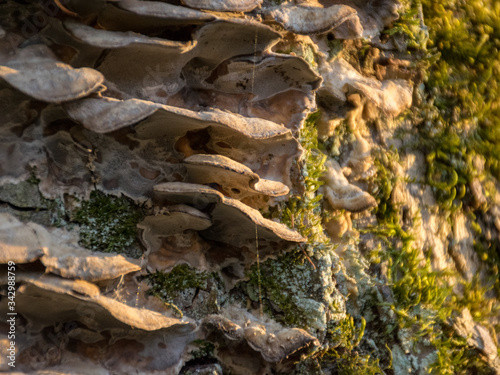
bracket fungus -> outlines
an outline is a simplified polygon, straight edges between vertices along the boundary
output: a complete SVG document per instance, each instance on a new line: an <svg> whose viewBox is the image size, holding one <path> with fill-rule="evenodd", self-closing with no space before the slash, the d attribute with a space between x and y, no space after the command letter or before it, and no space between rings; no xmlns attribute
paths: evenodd
<svg viewBox="0 0 500 375"><path fill-rule="evenodd" d="M154 215L145 217L143 221L137 225L139 228L158 236L166 236L182 232L189 229L198 231L207 229L212 223L208 215L190 206L184 205L172 205L162 212L158 212Z"/></svg>
<svg viewBox="0 0 500 375"><path fill-rule="evenodd" d="M261 57L253 56L235 57L220 63L212 75L204 80L191 84L192 87L210 89L230 94L253 94L252 102L268 99L281 93L293 90L308 93L318 88L322 79L314 72L306 61L291 55L272 53Z"/></svg>
<svg viewBox="0 0 500 375"><path fill-rule="evenodd" d="M326 183L323 187L324 194L333 209L344 209L353 212L360 212L375 207L377 204L375 199L368 193L357 186L350 184L344 175L340 166L335 160L330 159L325 162L326 171L324 178Z"/></svg>
<svg viewBox="0 0 500 375"><path fill-rule="evenodd" d="M191 34L189 41L167 40L140 34L96 29L72 22L64 23L71 36L59 37L61 44L72 44L66 40L72 37L79 42L106 52L96 69L105 75L109 93L120 99L136 98L201 111L207 107L219 108L247 115L258 113L258 117L281 122L289 128L298 128L305 115L315 104L312 94L322 79L299 57L274 53L270 50L280 39L280 34L267 26L245 19L224 19L204 24ZM282 102L293 97L294 104L287 113L277 113ZM123 58L127 58L127 66L117 69ZM209 42L215 37L220 41L216 46ZM149 62L143 65L144 58Z"/></svg>
<svg viewBox="0 0 500 375"><path fill-rule="evenodd" d="M228 353L224 353L225 346L234 347L244 341L248 347L245 351L245 347L239 348L241 357L245 358L245 353L249 348L260 353L265 362L272 363L279 363L284 366L288 361L292 361L296 356L319 347L319 341L304 330L296 328L285 328L276 322L268 321L261 322L255 317L246 311L239 308L231 307L224 310L220 315L210 315L203 319L203 326L205 330L222 335L223 340L219 345L219 351L224 355L232 355Z"/></svg>
<svg viewBox="0 0 500 375"><path fill-rule="evenodd" d="M379 81L373 78L365 77L358 72L346 61L342 58L337 58L333 62L320 65L320 71L324 79L322 86L317 94L326 96L330 95L338 100L347 101L346 93L350 90L362 93L379 108L388 114L396 116L406 109L410 107L412 102L412 88L410 83L404 79Z"/></svg>
<svg viewBox="0 0 500 375"><path fill-rule="evenodd" d="M330 32L338 39L356 39L360 38L371 39L379 35L382 30L398 18L399 2L392 0L386 0L382 2L372 1L360 1L304 0L306 1L288 2L283 5L271 7L265 9L276 21L281 23L287 30L299 34L316 34Z"/></svg>
<svg viewBox="0 0 500 375"><path fill-rule="evenodd" d="M118 278L126 274L138 271L142 268L130 259L126 259L124 256L92 252L79 246L76 242L76 235L61 229L54 229L50 232L42 226L34 223L28 223L24 224L11 215L0 213L0 264L7 264L9 260L19 264L34 262L38 259L48 272L67 278L71 278L92 281L108 280Z"/></svg>
<svg viewBox="0 0 500 375"><path fill-rule="evenodd" d="M199 9L209 10L219 12L247 12L251 11L257 7L261 4L263 0L232 0L224 1L218 0L214 1L208 0L183 0L182 3L192 8Z"/></svg>
<svg viewBox="0 0 500 375"><path fill-rule="evenodd" d="M71 119L83 124L87 128L97 133L106 133L135 124L151 115L157 110L158 106L153 103L135 99L121 100L105 97L100 97L96 98L88 98L84 100L68 103L63 107Z"/></svg>
<svg viewBox="0 0 500 375"><path fill-rule="evenodd" d="M122 101L110 98L87 98L64 106L69 116L74 120L80 122L88 129L98 133L108 133L136 123L132 136L142 140L162 140L163 148L172 153L177 153L181 159L199 153L216 153L240 163L249 168L262 178L280 182L291 187L290 172L293 160L301 153L300 145L287 128L267 120L245 117L236 114L215 110L197 112L186 109L133 99ZM264 183L268 186L277 185L272 183ZM262 181L258 186L264 186ZM284 191L282 186L279 190Z"/></svg>
<svg viewBox="0 0 500 375"><path fill-rule="evenodd" d="M108 30L121 31L126 31L130 30L142 33L152 33L160 31L167 27L175 27L196 25L215 20L217 17L208 13L203 12L164 2L150 1L146 1L126 0L115 3L107 3L98 14L99 24Z"/></svg>
<svg viewBox="0 0 500 375"><path fill-rule="evenodd" d="M261 179L257 174L252 172L249 168L226 157L219 155L196 154L183 159L188 173L188 178L187 182L191 182L201 184L218 184L229 197L241 199L252 194L260 194L270 196L280 196L288 194L289 188L282 183L276 181Z"/></svg>
<svg viewBox="0 0 500 375"><path fill-rule="evenodd" d="M198 83L203 82L220 63L235 56L252 55L255 49L262 51L268 49L279 40L279 35L271 29L258 23L242 20L225 20L206 24L194 33L192 41L187 42L166 40L128 32L121 32L95 29L91 27L74 23L66 23L65 26L75 38L91 46L110 50L99 64L98 70L106 76L106 80L119 90L120 95L164 103L175 94L181 95L181 90L191 81ZM219 45L206 47L215 34L220 40ZM128 64L120 69L115 69L125 57ZM258 44L254 46L255 33L258 37ZM143 64L145 58L148 62L147 66ZM189 68L196 63L196 68Z"/></svg>
<svg viewBox="0 0 500 375"><path fill-rule="evenodd" d="M80 280L67 280L47 275L17 273L18 286L15 305L28 322L27 329L15 336L19 348L18 357L21 362L20 369L32 374L34 370L46 367L63 374L74 373L75 369L85 365L90 366L91 371L108 371L128 374L132 371L150 372L159 371L170 374L177 374L182 364L181 358L188 343L195 339L195 325L191 322L167 316L163 314L143 308L137 308L118 301L114 298L102 295L96 285ZM48 331L52 341L44 342L37 337L36 330L52 325L56 327L55 331ZM54 363L54 353L41 352L36 361L32 358L43 349L58 353ZM104 356L96 356L90 348L100 348ZM76 356L70 344L70 337L73 344L81 354ZM4 298L0 305L3 311L6 303ZM87 367L83 372L89 371Z"/></svg>
<svg viewBox="0 0 500 375"><path fill-rule="evenodd" d="M190 204L199 209L210 209L210 215L213 222L212 226L202 232L207 238L221 241L238 246L255 242L256 228L261 241L280 241L301 242L305 240L299 233L279 223L263 218L260 212L234 199L226 197L215 189L202 185L187 183L172 182L155 186L155 192L159 198L173 203Z"/></svg>
<svg viewBox="0 0 500 375"><path fill-rule="evenodd" d="M69 65L58 61L46 45L34 45L16 49L14 56L0 56L0 77L12 86L27 95L36 99L47 102L59 103L76 99L86 96L99 89L104 79L103 75L94 69L86 68L74 69Z"/></svg>
<svg viewBox="0 0 500 375"><path fill-rule="evenodd" d="M22 308L27 319L40 324L79 317L75 310L87 307L95 312L90 316L86 314L80 317L85 325L94 329L113 328L129 329L133 328L145 331L155 331L163 329L168 329L177 325L195 328L192 323L167 316L155 311L133 307L101 294L98 287L91 283L81 280L67 280L54 276L34 274L19 274L19 282L23 284L16 301Z"/></svg>
<svg viewBox="0 0 500 375"><path fill-rule="evenodd" d="M165 258L162 254L158 254L162 244L161 238L178 234L182 234L186 231L200 231L208 229L212 224L210 216L200 211L193 207L185 205L172 205L159 210L153 215L147 216L138 224L138 228L143 230L142 238L149 252L148 257L148 263L150 267L162 270L171 266L170 262L165 266L159 267L160 262L164 263L165 260L160 258ZM183 251L182 258L191 258L187 251ZM196 251L196 257L199 258L203 256ZM178 257L173 260L174 263L181 260ZM203 259L201 261L197 263L203 263Z"/></svg>
<svg viewBox="0 0 500 375"><path fill-rule="evenodd" d="M277 7L271 10L270 14L278 22L282 23L286 29L298 34L311 34L327 32L338 27L344 23L357 17L357 11L348 6L336 4L326 8L319 6L290 5ZM362 32L362 28L358 21L354 31L355 37L360 37Z"/></svg>

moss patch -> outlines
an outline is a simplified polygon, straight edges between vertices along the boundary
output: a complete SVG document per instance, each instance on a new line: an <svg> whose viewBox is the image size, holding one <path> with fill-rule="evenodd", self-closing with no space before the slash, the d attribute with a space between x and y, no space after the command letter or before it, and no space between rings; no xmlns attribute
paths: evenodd
<svg viewBox="0 0 500 375"><path fill-rule="evenodd" d="M150 293L169 303L173 303L175 298L183 291L190 288L194 288L207 289L207 281L211 275L207 272L199 272L185 264L181 264L174 267L171 271L167 273L159 271L148 276L148 280L151 286Z"/></svg>
<svg viewBox="0 0 500 375"><path fill-rule="evenodd" d="M272 219L277 219L291 228L295 229L308 239L307 247L309 255L315 254L314 252L331 246L329 238L324 234L322 226L322 211L321 202L323 198L322 194L318 194L318 189L323 183L321 177L326 169L324 165L327 156L319 149L318 135L316 123L321 114L317 111L309 115L302 128L299 135L299 140L304 150L303 156L299 161L301 168L303 185L305 190L303 194L295 194L286 202L273 208L266 216Z"/></svg>
<svg viewBox="0 0 500 375"><path fill-rule="evenodd" d="M455 334L449 324L449 318L466 308L473 312L475 321L488 326L491 318L498 314L498 301L488 297L486 289L477 279L467 283L457 273L450 271L434 271L431 266L430 251L427 258L423 257L421 251L415 247L411 229L402 227L399 207L393 204L391 199L392 189L397 180L395 164L399 162L395 151L384 154L376 154L375 158L377 171L374 181L376 185L381 187L376 195L379 205L376 211L378 224L363 231L374 234L382 241L380 246L370 254L371 260L377 263L384 262L387 266L387 285L391 286L394 302L381 303L395 318L398 325L384 334L388 344L394 339L390 337L395 333L406 335L411 348L424 342L429 343L436 351L436 359L431 366L432 373L449 374L486 373L487 366L476 350L468 346L463 339ZM456 284L461 284L462 292L458 295L453 292L451 280Z"/></svg>
<svg viewBox="0 0 500 375"><path fill-rule="evenodd" d="M317 192L319 188L323 183L320 178L325 170L324 163L327 157L319 150L318 136L316 123L320 116L320 111L309 114L300 132L299 140L304 150L302 157L298 162L301 167L304 190L303 194L295 194L289 200L274 207L265 215L271 219L278 220L291 228L295 229L307 239L307 243L275 259L261 264L261 288L266 310L287 325L318 329L324 329L326 312L325 306L321 301L323 292L318 283L320 277L313 259L319 260L325 253L334 250L330 240L324 233L322 225L323 216L322 203L323 196ZM250 279L246 288L251 300L255 298L254 291L258 291L259 281L258 267L254 264L250 273Z"/></svg>
<svg viewBox="0 0 500 375"><path fill-rule="evenodd" d="M287 325L305 328L322 328L317 325L324 324L324 306L314 299L315 275L311 265L303 259L301 251L293 251L274 259L269 260L260 264L261 275L260 279L264 311L268 313L278 320ZM247 294L253 302L258 302L258 290L259 280L257 267L255 264L251 270L249 282L244 284Z"/></svg>
<svg viewBox="0 0 500 375"><path fill-rule="evenodd" d="M199 349L195 350L194 350L189 353L192 357L193 360L204 360L212 358L214 358L214 354L215 346L211 342L204 340L196 340L192 343L197 345Z"/></svg>
<svg viewBox="0 0 500 375"><path fill-rule="evenodd" d="M142 255L137 238L137 224L144 216L143 210L126 197L118 197L107 195L99 191L92 191L89 201L83 201L80 208L75 212L73 221L80 224L80 245L94 251L111 252L122 253L137 258Z"/></svg>
<svg viewBox="0 0 500 375"><path fill-rule="evenodd" d="M477 169L472 166L471 161L475 154L482 155L486 161L484 179L493 178L500 179L500 54L500 10L498 2L477 0L468 1L460 0L447 0L443 2L424 0L422 5L425 21L429 29L429 38L426 49L438 53L438 58L430 67L425 88L426 103L423 108L417 108L415 112L424 114L419 127L427 155L428 167L427 182L435 188L439 200L444 208L452 208L459 207L469 188L465 185L477 176Z"/></svg>

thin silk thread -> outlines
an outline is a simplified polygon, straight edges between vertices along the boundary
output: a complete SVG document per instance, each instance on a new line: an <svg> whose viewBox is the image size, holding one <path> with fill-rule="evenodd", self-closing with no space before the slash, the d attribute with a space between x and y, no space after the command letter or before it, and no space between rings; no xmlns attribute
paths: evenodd
<svg viewBox="0 0 500 375"><path fill-rule="evenodd" d="M261 282L260 259L258 238L258 228L256 223L255 226L255 231L256 251L257 269L258 287L259 303L259 307L260 315L263 316L262 292L261 291ZM252 99L249 105L251 108L254 94L255 74L257 55L257 47L258 31L256 28L255 32L254 43L254 50L253 63L252 76L251 87Z"/></svg>

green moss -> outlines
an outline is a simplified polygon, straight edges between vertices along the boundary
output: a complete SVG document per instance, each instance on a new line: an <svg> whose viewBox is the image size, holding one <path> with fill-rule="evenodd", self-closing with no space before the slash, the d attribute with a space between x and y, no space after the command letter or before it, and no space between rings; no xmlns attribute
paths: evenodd
<svg viewBox="0 0 500 375"><path fill-rule="evenodd" d="M322 371L320 363L316 357L308 358L302 359L297 363L295 367L291 372L287 372L279 373L281 375L324 375L324 372Z"/></svg>
<svg viewBox="0 0 500 375"><path fill-rule="evenodd" d="M430 32L429 48L435 47L440 52L441 57L432 68L429 77L428 86L432 89L437 89L436 98L436 104L448 119L455 111L459 116L459 121L479 115L484 118L488 117L495 104L498 104L498 83L500 68L498 52L500 45L500 15L498 2L488 0L473 0L469 1L461 0L449 0L438 3L430 0L423 0L422 3L425 20ZM478 117L479 123L483 120Z"/></svg>
<svg viewBox="0 0 500 375"><path fill-rule="evenodd" d="M392 203L391 197L392 191L398 179L394 172L394 164L399 162L399 155L397 150L393 146L389 150L375 149L372 154L374 165L376 169L376 173L370 184L370 189L377 202L377 206L373 211L377 217L378 221L383 225L393 225L398 219L399 208Z"/></svg>
<svg viewBox="0 0 500 375"><path fill-rule="evenodd" d="M37 170L36 166L33 167L29 169L30 175L28 179L27 180L28 183L38 186L39 182L40 184L40 179L36 176Z"/></svg>
<svg viewBox="0 0 500 375"><path fill-rule="evenodd" d="M447 327L443 327L443 331L439 338L431 341L437 350L437 358L435 362L431 364L429 370L431 374L448 375L465 375L469 374L488 375L492 374L492 370L487 366L485 362L478 359L481 357L479 352L469 347L465 339L457 336Z"/></svg>
<svg viewBox="0 0 500 375"><path fill-rule="evenodd" d="M357 326L352 316L349 316L337 322L331 322L327 331L327 340L329 346L325 353L322 354L321 360L324 367L328 367L333 369L333 373L346 375L369 374L367 375L384 374L379 364L379 360L366 353L362 354L355 349L360 343L364 335L366 326L366 322L363 317Z"/></svg>
<svg viewBox="0 0 500 375"><path fill-rule="evenodd" d="M347 316L347 317L337 322L330 322L327 332L328 341L336 347L340 346L341 347L347 350L351 350L358 346L360 342L363 337L366 326L366 322L364 318L361 318L361 322L359 327L356 327L354 320L352 316Z"/></svg>
<svg viewBox="0 0 500 375"><path fill-rule="evenodd" d="M289 227L295 229L308 239L304 250L311 257L315 252L331 248L331 243L328 237L324 234L322 225L323 213L321 204L323 196L317 192L319 188L323 183L321 177L326 169L324 165L327 156L320 151L316 123L320 116L320 111L309 114L299 134L299 141L304 149L304 153L298 163L301 168L304 190L303 194L296 194L290 197L288 201L280 204L270 210L266 215L269 219L276 219L285 224Z"/></svg>
<svg viewBox="0 0 500 375"><path fill-rule="evenodd" d="M407 48L419 50L427 44L428 34L426 28L421 26L421 21L419 18L419 10L418 3L412 1L411 4L405 4L401 9L399 18L393 23L391 27L383 31L383 34L390 36L402 36Z"/></svg>
<svg viewBox="0 0 500 375"><path fill-rule="evenodd" d="M426 174L426 183L432 187L437 201L444 213L449 215L465 206L471 207L473 201L470 193L466 195L470 181L479 176L478 172L472 165L472 160L476 153L470 146L470 142L466 138L460 129L444 126L444 121L437 110L429 109L434 115L427 113L428 119L419 127L420 137L418 148L426 154L427 169ZM438 121L440 125L435 126L433 121Z"/></svg>
<svg viewBox="0 0 500 375"><path fill-rule="evenodd" d="M80 224L80 244L85 247L91 250L106 252L116 252L125 254L134 257L138 257L142 255L137 239L137 224L144 216L143 210L126 197L121 197L109 196L99 191L92 191L89 201L83 201L80 208L75 212L73 221Z"/></svg>
<svg viewBox="0 0 500 375"><path fill-rule="evenodd" d="M494 298L488 297L490 289L492 288L484 287L481 283L478 276L476 276L470 281L462 283L462 292L460 298L455 298L452 302L456 310L459 311L464 308L468 308L474 320L475 321L486 326L490 325L490 322L496 322L496 325L495 330L500 333L500 324L496 320L500 313L500 303Z"/></svg>
<svg viewBox="0 0 500 375"><path fill-rule="evenodd" d="M433 272L430 263L430 259L422 259L422 254L413 244L414 239L409 228L404 228L401 224L400 207L392 201L392 191L398 180L395 171L395 164L399 163L398 151L392 148L384 152L378 149L374 153L374 163L377 172L372 182L372 190L379 206L374 211L377 217L378 224L361 231L375 234L381 241L383 246L374 251L369 256L379 264L382 260L388 264L387 273L387 281L391 285L396 302L396 306L392 306L395 313L402 318L408 316L408 309L422 305L440 307L449 290L436 281L443 275Z"/></svg>
<svg viewBox="0 0 500 375"><path fill-rule="evenodd" d="M267 311L286 324L294 326L319 328L322 323L324 311L317 311L325 306L314 298L314 292L315 282L318 277L314 264L313 257L334 249L330 240L325 234L322 225L323 216L322 203L323 196L317 192L322 183L321 178L325 168L326 155L319 150L316 122L320 116L319 111L309 115L300 131L299 140L304 150L302 157L298 162L301 168L304 190L303 194L295 194L286 202L280 204L270 210L266 215L269 219L276 219L299 232L307 239L307 243L284 255L275 260L270 260L261 264L261 288ZM255 264L251 269L248 293L253 295L258 288L258 268Z"/></svg>
<svg viewBox="0 0 500 375"><path fill-rule="evenodd" d="M156 296L168 303L173 303L175 298L178 297L181 292L187 289L193 288L206 289L207 287L207 281L210 277L209 272L199 272L185 264L181 264L174 267L171 271L167 273L159 271L155 273L148 275L148 280L151 287L149 291L151 294Z"/></svg>
<svg viewBox="0 0 500 375"><path fill-rule="evenodd" d="M69 215L64 203L63 199L59 198L55 198L57 199L47 201L48 210L50 215L50 225L57 227L74 227L71 223Z"/></svg>
<svg viewBox="0 0 500 375"><path fill-rule="evenodd" d="M302 171L306 193L315 193L321 184L320 178L325 170L324 163L326 160L326 156L319 150L318 133L316 123L319 119L321 115L321 111L317 111L308 116L299 134L299 141L304 149L304 153L302 159L303 166Z"/></svg>
<svg viewBox="0 0 500 375"><path fill-rule="evenodd" d="M356 325L352 316L350 316L335 322L331 321L328 325L325 343L319 350L302 359L296 366L292 374L295 375L301 375L312 374L319 375L326 374L321 370L328 369L328 374L356 375L361 374L366 375L384 374L380 366L378 359L357 349L363 337L366 323L363 317Z"/></svg>
<svg viewBox="0 0 500 375"><path fill-rule="evenodd" d="M334 373L341 375L368 375L385 374L380 367L378 359L373 358L368 354L362 355L357 352L351 353L345 353L339 356L337 361L335 362L334 369L337 371Z"/></svg>
<svg viewBox="0 0 500 375"><path fill-rule="evenodd" d="M484 285L477 280L467 283L463 282L463 297L454 297L444 303L443 311L459 310L468 307L477 321L485 324L497 311L498 302L492 297L500 292L500 281L498 275L500 260L495 239L488 240L481 232L481 226L488 227L484 214L491 202L491 195L486 187L495 184L500 178L500 35L500 3L489 0L448 0L441 2L423 0L422 4L425 21L428 27L430 36L427 47L438 52L439 57L429 69L425 89L425 100L420 108L416 108L418 126L420 138L419 148L425 152L427 164L426 182L432 186L442 212L449 217L452 226L451 213L458 210L466 210L475 228L474 247L479 257L487 267L490 279ZM470 190L469 183L478 178L486 192L487 205L478 207ZM478 171L472 162L478 156L485 160L485 171ZM453 349L441 349L440 357L445 358L445 353L459 353L466 358L465 352Z"/></svg>
<svg viewBox="0 0 500 375"><path fill-rule="evenodd" d="M333 38L330 40L328 40L327 44L329 49L328 52L328 60L333 60L333 59L341 54L343 49L342 41L338 39Z"/></svg>
<svg viewBox="0 0 500 375"><path fill-rule="evenodd" d="M486 238L485 234L482 233L481 227L478 222L481 218L477 216L473 213L469 212L469 218L471 221L474 234L473 246L477 254L483 263L487 266L488 276L488 283L495 291L497 295L500 295L500 275L499 271L500 265L500 261L499 242L498 238Z"/></svg>
<svg viewBox="0 0 500 375"><path fill-rule="evenodd" d="M192 357L193 360L205 360L210 358L214 358L214 354L215 346L211 342L204 340L196 340L192 343L198 346L198 350L194 350L189 353Z"/></svg>
<svg viewBox="0 0 500 375"><path fill-rule="evenodd" d="M320 303L311 298L314 294L315 277L311 264L303 260L302 252L292 251L275 259L271 259L260 264L260 280L264 312L268 313L286 325L306 328L310 327L318 328L318 319L321 320L321 313L317 310ZM253 265L251 269L249 282L245 284L247 289L247 295L255 302L259 301L257 293L259 282L257 265Z"/></svg>
<svg viewBox="0 0 500 375"><path fill-rule="evenodd" d="M440 329L446 329L445 320L453 313L468 307L476 321L500 333L500 326L491 327L492 318L498 315L499 305L497 298L500 292L500 280L498 274L500 261L496 239L487 239L481 232L481 227L489 227L484 213L489 208L493 194L488 192L488 185L493 186L500 178L500 53L500 5L492 1L478 1L448 0L441 2L422 0L425 23L429 26L428 48L436 50L439 56L429 68L424 93L424 102L414 110L415 116L413 120L418 126L419 141L417 148L425 153L427 162L426 181L432 188L440 207L440 213L449 218L449 222L453 227L453 211L464 210L472 221L474 230L474 249L487 269L489 277L481 283L477 278L468 283L455 274L454 279L461 284L462 293L456 296L451 293L439 303L427 307L433 320L419 333L429 339L437 350L438 358L432 368L434 373L445 374L483 373L485 365L475 351L470 349L463 340L449 331L447 335L435 333ZM470 182L478 179L486 193L487 205L478 206L470 188ZM436 275L435 283L438 287L435 292L447 290L442 276ZM472 161L478 157L486 161L484 171L479 171ZM406 312L412 317L411 310Z"/></svg>
<svg viewBox="0 0 500 375"><path fill-rule="evenodd" d="M500 89L500 38L500 13L498 3L493 1L471 0L447 0L443 2L423 0L422 4L425 21L429 29L430 36L427 47L437 49L440 56L430 68L426 85L427 104L431 104L425 110L420 129L423 139L427 140L426 148L429 166L427 177L428 183L435 187L437 196L443 208L459 208L465 194L466 185L474 176L475 171L470 162L475 153L486 158L486 171L498 180L500 176ZM417 111L422 112L420 107Z"/></svg>
<svg viewBox="0 0 500 375"><path fill-rule="evenodd" d="M472 312L475 320L482 324L488 325L488 321L498 313L498 301L487 296L487 291L478 280L466 282L455 272L434 271L431 266L430 250L426 259L421 251L415 247L411 229L402 227L399 207L394 205L391 199L393 187L397 181L395 174L396 169L394 163L398 162L397 154L394 150L390 152L374 154L377 171L374 182L379 188L375 195L380 205L376 210L378 225L368 228L363 231L375 234L381 241L381 246L370 254L372 259L379 263L384 262L387 266L387 283L391 286L394 298L394 303L381 303L393 313L398 324L397 329L401 331L408 331L410 335L409 339L415 344L426 340L436 349L437 359L432 365L432 373L441 374L452 374L481 373L486 367L485 363L477 353L466 345L465 341L449 328L449 318L455 313L467 308ZM459 296L453 293L451 281L462 284L462 292ZM390 341L394 330L389 328L384 339Z"/></svg>

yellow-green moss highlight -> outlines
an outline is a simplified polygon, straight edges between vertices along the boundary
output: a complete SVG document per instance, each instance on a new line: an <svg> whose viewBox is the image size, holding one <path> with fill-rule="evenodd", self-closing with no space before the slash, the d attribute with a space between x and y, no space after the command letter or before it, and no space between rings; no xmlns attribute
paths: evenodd
<svg viewBox="0 0 500 375"><path fill-rule="evenodd" d="M434 271L431 266L431 251L425 259L421 251L415 247L411 228L403 228L401 224L402 220L399 207L391 200L392 190L397 181L395 164L400 162L395 150L386 150L385 154L379 151L374 153L374 164L378 168L373 183L380 188L375 195L379 205L376 211L378 225L366 228L363 232L375 234L380 241L380 246L369 254L371 261L378 264L384 261L387 265L387 285L391 286L394 299L393 303L386 302L379 304L393 312L398 327L388 327L386 338L388 342L392 340L393 329L405 330L411 333L410 339L415 344L427 342L435 348L437 357L430 369L433 374L448 374L489 373L487 366L477 351L466 344L465 340L457 335L450 326L449 319L466 308L470 310L476 322L487 325L490 319L498 313L500 307L496 299L488 297L486 288L476 279L471 282L466 282L456 272ZM452 286L456 283L461 284L462 294L455 295Z"/></svg>

